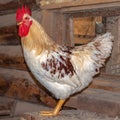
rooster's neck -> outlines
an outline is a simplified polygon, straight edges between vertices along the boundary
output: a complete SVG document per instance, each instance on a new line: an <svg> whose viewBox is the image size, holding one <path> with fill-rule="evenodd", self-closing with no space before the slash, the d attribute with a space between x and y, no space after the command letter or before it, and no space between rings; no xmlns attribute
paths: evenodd
<svg viewBox="0 0 120 120"><path fill-rule="evenodd" d="M27 36L22 38L21 37L22 44L25 48L31 51L31 50L35 50L37 55L38 54L39 54L45 50L51 51L49 50L54 50L58 47L57 46L51 39L47 34L43 28L38 22L33 19L33 22L29 30L29 32Z"/></svg>

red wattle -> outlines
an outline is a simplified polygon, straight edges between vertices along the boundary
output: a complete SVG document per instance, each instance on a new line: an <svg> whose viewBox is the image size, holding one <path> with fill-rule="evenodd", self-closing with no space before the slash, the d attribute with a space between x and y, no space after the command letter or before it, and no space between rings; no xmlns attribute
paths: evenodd
<svg viewBox="0 0 120 120"><path fill-rule="evenodd" d="M18 33L20 37L24 37L28 35L29 30L32 23L32 21L30 21L29 24L23 23L19 26L19 28Z"/></svg>

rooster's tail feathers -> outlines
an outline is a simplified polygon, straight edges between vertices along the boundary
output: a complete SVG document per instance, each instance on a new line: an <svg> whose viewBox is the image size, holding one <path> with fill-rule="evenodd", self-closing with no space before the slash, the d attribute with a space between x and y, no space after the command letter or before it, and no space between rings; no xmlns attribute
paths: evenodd
<svg viewBox="0 0 120 120"><path fill-rule="evenodd" d="M91 55L92 59L94 60L96 64L96 68L98 68L102 67L102 66L105 62L106 59L110 56L112 49L113 42L112 41L114 37L113 37L111 33L106 33L101 36L96 37L93 41L94 42L89 43L91 50L92 48Z"/></svg>
<svg viewBox="0 0 120 120"><path fill-rule="evenodd" d="M106 33L101 36L96 37L93 42L92 42L96 49L97 50L101 53L101 58L105 58L105 59L110 56L110 55L112 48L113 42L112 41L114 37L113 37L111 33L108 32Z"/></svg>

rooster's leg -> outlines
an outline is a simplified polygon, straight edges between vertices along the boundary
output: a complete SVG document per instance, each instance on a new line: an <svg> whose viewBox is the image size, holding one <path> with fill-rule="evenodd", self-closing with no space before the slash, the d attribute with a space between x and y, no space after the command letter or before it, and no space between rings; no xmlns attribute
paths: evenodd
<svg viewBox="0 0 120 120"><path fill-rule="evenodd" d="M52 111L42 111L41 110L40 115L45 116L54 116L58 115L61 108L65 101L66 100L59 100L59 101L54 110Z"/></svg>

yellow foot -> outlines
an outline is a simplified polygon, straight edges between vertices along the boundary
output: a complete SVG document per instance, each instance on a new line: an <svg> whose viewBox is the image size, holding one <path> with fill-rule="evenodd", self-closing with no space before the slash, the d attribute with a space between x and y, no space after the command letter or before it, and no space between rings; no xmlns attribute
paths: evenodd
<svg viewBox="0 0 120 120"><path fill-rule="evenodd" d="M45 116L55 116L59 114L61 108L65 101L66 100L59 100L58 104L57 105L53 111L42 111L41 110L40 115Z"/></svg>
<svg viewBox="0 0 120 120"><path fill-rule="evenodd" d="M59 100L58 104L57 105L53 111L42 111L41 110L40 115L45 116L55 116L59 114L61 108L65 101L66 100Z"/></svg>
<svg viewBox="0 0 120 120"><path fill-rule="evenodd" d="M40 115L45 116L55 116L59 114L60 113L56 113L53 111L42 111L41 110Z"/></svg>

